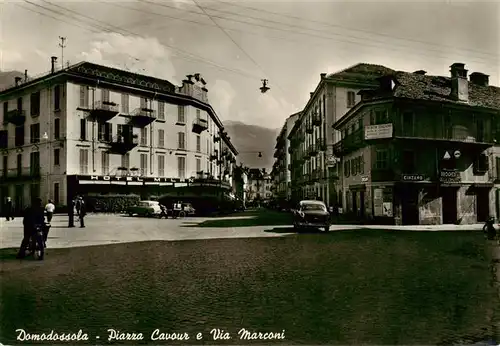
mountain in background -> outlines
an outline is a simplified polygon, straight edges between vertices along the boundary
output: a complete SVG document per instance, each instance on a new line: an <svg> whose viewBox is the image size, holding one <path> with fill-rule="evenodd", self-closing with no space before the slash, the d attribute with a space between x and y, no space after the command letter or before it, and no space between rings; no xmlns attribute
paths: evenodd
<svg viewBox="0 0 500 346"><path fill-rule="evenodd" d="M15 77L21 77L24 81L24 73L17 71L0 71L0 89L2 89L15 84Z"/></svg>
<svg viewBox="0 0 500 346"><path fill-rule="evenodd" d="M228 134L231 141L239 153L238 158L243 164L251 168L264 168L269 172L271 171L274 161L274 148L276 143L276 139L281 129L272 129L254 125L250 125L237 121L224 121L223 123L225 130ZM262 157L258 158L258 152L262 152Z"/></svg>

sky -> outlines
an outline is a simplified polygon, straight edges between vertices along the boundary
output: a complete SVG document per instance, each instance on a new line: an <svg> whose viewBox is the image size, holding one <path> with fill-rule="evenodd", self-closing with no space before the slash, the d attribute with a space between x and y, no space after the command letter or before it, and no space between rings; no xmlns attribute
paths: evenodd
<svg viewBox="0 0 500 346"><path fill-rule="evenodd" d="M338 71L361 62L379 64L398 70L413 71L422 69L433 75L449 75L449 66L455 62L465 63L470 73L475 71L490 74L490 84L500 86L500 2L426 1L331 1L164 0L110 0L104 1L4 0L0 5L0 71L27 70L30 77L50 70L50 56L55 55L61 60L60 36L65 37L64 62L72 64L85 60L166 79L178 85L187 74L200 73L208 83L209 101L223 121L231 120L278 129L290 114L300 111L319 82L320 74ZM260 93L261 79L267 79L270 90L264 94Z"/></svg>

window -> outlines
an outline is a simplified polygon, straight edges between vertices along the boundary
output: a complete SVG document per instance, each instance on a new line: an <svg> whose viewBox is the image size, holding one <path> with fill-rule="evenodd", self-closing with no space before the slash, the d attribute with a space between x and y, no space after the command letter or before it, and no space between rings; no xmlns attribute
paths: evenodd
<svg viewBox="0 0 500 346"><path fill-rule="evenodd" d="M55 206L60 204L60 187L59 183L54 183L53 196Z"/></svg>
<svg viewBox="0 0 500 346"><path fill-rule="evenodd" d="M129 112L129 95L127 94L121 94L121 113L126 114L130 113Z"/></svg>
<svg viewBox="0 0 500 346"><path fill-rule="evenodd" d="M478 119L476 122L477 133L476 140L478 142L485 142L486 138L485 137L485 131L484 122L482 119Z"/></svg>
<svg viewBox="0 0 500 346"><path fill-rule="evenodd" d="M452 121L451 114L445 114L443 118L443 131L444 139L451 139L452 135Z"/></svg>
<svg viewBox="0 0 500 346"><path fill-rule="evenodd" d="M30 143L39 143L40 141L40 125L41 124L38 123L30 125Z"/></svg>
<svg viewBox="0 0 500 346"><path fill-rule="evenodd" d="M101 153L101 164L102 174L104 175L108 175L109 173L109 153L105 151L104 151L102 152Z"/></svg>
<svg viewBox="0 0 500 346"><path fill-rule="evenodd" d="M88 156L89 150L87 149L80 149L79 152L79 158L80 170L80 174L86 175L88 172Z"/></svg>
<svg viewBox="0 0 500 346"><path fill-rule="evenodd" d="M177 158L178 168L178 178L183 179L185 179L185 174L186 158L182 156L178 156Z"/></svg>
<svg viewBox="0 0 500 346"><path fill-rule="evenodd" d="M161 154L158 154L158 176L160 177L164 177L165 175L165 155Z"/></svg>
<svg viewBox="0 0 500 346"><path fill-rule="evenodd" d="M60 103L61 93L61 89L60 85L56 85L54 88L54 110L56 111L60 110Z"/></svg>
<svg viewBox="0 0 500 346"><path fill-rule="evenodd" d="M388 154L387 150L377 150L376 153L376 164L375 168L378 169L386 169L388 165Z"/></svg>
<svg viewBox="0 0 500 346"><path fill-rule="evenodd" d="M143 110L148 108L147 105L147 100L146 98L142 98L141 96L140 101L140 109Z"/></svg>
<svg viewBox="0 0 500 346"><path fill-rule="evenodd" d="M3 119L5 120L7 118L8 108L8 101L7 101L3 103Z"/></svg>
<svg viewBox="0 0 500 346"><path fill-rule="evenodd" d="M35 92L37 93L32 93L30 97L30 110L31 116L38 116L40 113L40 92Z"/></svg>
<svg viewBox="0 0 500 346"><path fill-rule="evenodd" d="M55 166L59 166L60 164L60 150L61 149L57 148L55 150L54 148L53 155L53 161Z"/></svg>
<svg viewBox="0 0 500 346"><path fill-rule="evenodd" d="M143 146L147 146L148 136L147 128L141 128L140 145Z"/></svg>
<svg viewBox="0 0 500 346"><path fill-rule="evenodd" d="M59 139L60 137L60 119L58 118L57 117L54 121L54 139Z"/></svg>
<svg viewBox="0 0 500 346"><path fill-rule="evenodd" d="M474 163L474 169L473 167L474 173L476 173L483 174L487 172L489 168L488 156L486 154L483 154L479 155Z"/></svg>
<svg viewBox="0 0 500 346"><path fill-rule="evenodd" d="M81 87L80 85L80 107L86 109L88 108L89 104L89 88L86 86L82 85Z"/></svg>
<svg viewBox="0 0 500 346"><path fill-rule="evenodd" d="M106 103L110 101L110 91L106 89L101 89L101 101L104 103Z"/></svg>
<svg viewBox="0 0 500 346"><path fill-rule="evenodd" d="M411 112L404 112L402 116L403 116L402 122L403 126L403 136L410 137L414 137L414 114Z"/></svg>
<svg viewBox="0 0 500 346"><path fill-rule="evenodd" d="M197 135L196 140L196 150L197 152L201 152L201 136L199 135Z"/></svg>
<svg viewBox="0 0 500 346"><path fill-rule="evenodd" d="M20 173L21 175L22 169L22 154L18 154L17 156L16 163L16 167L19 175Z"/></svg>
<svg viewBox="0 0 500 346"><path fill-rule="evenodd" d="M20 125L22 126L16 126L15 131L15 146L23 146L25 143L25 130L24 125Z"/></svg>
<svg viewBox="0 0 500 346"><path fill-rule="evenodd" d="M364 157L363 155L359 157L360 161L360 169L359 167L360 174L364 174Z"/></svg>
<svg viewBox="0 0 500 346"><path fill-rule="evenodd" d="M103 142L107 142L111 141L112 137L112 124L110 123L99 123L98 128L98 140Z"/></svg>
<svg viewBox="0 0 500 346"><path fill-rule="evenodd" d="M196 119L200 119L201 117L201 111L198 109L196 109Z"/></svg>
<svg viewBox="0 0 500 346"><path fill-rule="evenodd" d="M157 116L159 120L165 120L165 103L161 101L158 101L158 114Z"/></svg>
<svg viewBox="0 0 500 346"><path fill-rule="evenodd" d="M3 175L6 176L8 171L8 156L4 155L3 158Z"/></svg>
<svg viewBox="0 0 500 346"><path fill-rule="evenodd" d="M165 131L163 129L159 129L158 132L158 147L159 147L163 148L165 145Z"/></svg>
<svg viewBox="0 0 500 346"><path fill-rule="evenodd" d="M201 166L201 160L200 158L196 158L196 172L198 173L202 171Z"/></svg>
<svg viewBox="0 0 500 346"><path fill-rule="evenodd" d="M128 153L123 155L122 154L121 161L121 167L126 168L124 169L129 169L130 165L130 154Z"/></svg>
<svg viewBox="0 0 500 346"><path fill-rule="evenodd" d="M34 173L39 173L40 169L40 152L31 152L30 155L30 172L33 176Z"/></svg>
<svg viewBox="0 0 500 346"><path fill-rule="evenodd" d="M23 109L23 98L21 97L20 96L17 100L17 110L22 111Z"/></svg>
<svg viewBox="0 0 500 346"><path fill-rule="evenodd" d="M185 123L185 107L181 105L179 105L178 108L178 118L177 122L182 124Z"/></svg>
<svg viewBox="0 0 500 346"><path fill-rule="evenodd" d="M148 160L147 154L143 153L141 153L140 156L140 175L143 176L147 175L147 166Z"/></svg>
<svg viewBox="0 0 500 346"><path fill-rule="evenodd" d="M405 150L402 154L402 165L403 173L415 173L416 168L415 161L415 154L413 151Z"/></svg>
<svg viewBox="0 0 500 346"><path fill-rule="evenodd" d="M80 140L86 140L86 132L87 123L86 119L80 119Z"/></svg>
<svg viewBox="0 0 500 346"><path fill-rule="evenodd" d="M178 149L186 150L185 149L185 133L183 132L178 132Z"/></svg>
<svg viewBox="0 0 500 346"><path fill-rule="evenodd" d="M8 130L1 130L0 133L0 149L4 149L8 148Z"/></svg>
<svg viewBox="0 0 500 346"><path fill-rule="evenodd" d="M356 102L355 97L355 92L351 91L348 91L347 94L347 108L350 108L354 106Z"/></svg>
<svg viewBox="0 0 500 346"><path fill-rule="evenodd" d="M345 177L349 177L350 173L350 162L351 164L350 160L345 160L344 163L344 173Z"/></svg>

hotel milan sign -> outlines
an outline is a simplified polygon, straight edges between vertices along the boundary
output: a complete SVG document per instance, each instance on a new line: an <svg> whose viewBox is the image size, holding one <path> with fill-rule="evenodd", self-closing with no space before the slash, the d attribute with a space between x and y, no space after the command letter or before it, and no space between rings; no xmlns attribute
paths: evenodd
<svg viewBox="0 0 500 346"><path fill-rule="evenodd" d="M161 177L151 177L129 176L123 176L101 175L80 175L76 177L80 181L94 181L109 182L113 181L118 182L159 182L157 183L164 182L168 183L179 182L188 182L193 180L191 179L165 178Z"/></svg>

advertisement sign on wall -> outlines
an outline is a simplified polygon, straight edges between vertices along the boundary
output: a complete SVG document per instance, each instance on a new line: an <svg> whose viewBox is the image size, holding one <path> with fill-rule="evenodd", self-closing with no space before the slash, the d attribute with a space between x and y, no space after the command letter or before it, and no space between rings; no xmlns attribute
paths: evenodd
<svg viewBox="0 0 500 346"><path fill-rule="evenodd" d="M392 138L393 136L393 126L392 122L387 124L375 125L365 126L365 139L368 140L373 139Z"/></svg>

